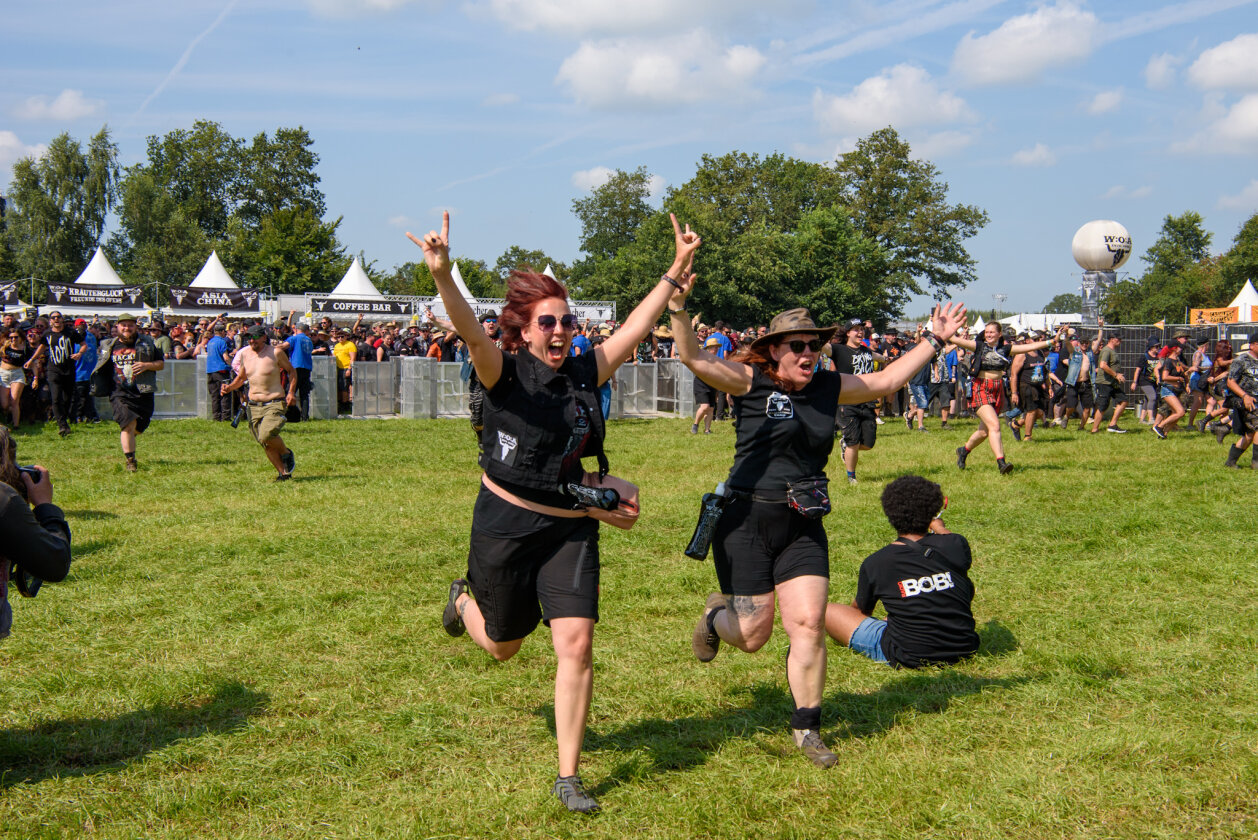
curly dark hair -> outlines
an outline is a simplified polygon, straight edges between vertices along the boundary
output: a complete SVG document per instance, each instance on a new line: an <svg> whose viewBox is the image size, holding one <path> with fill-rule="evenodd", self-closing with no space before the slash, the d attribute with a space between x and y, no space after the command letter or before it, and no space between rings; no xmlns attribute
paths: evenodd
<svg viewBox="0 0 1258 840"><path fill-rule="evenodd" d="M918 475L906 475L895 479L886 486L881 496L881 503L885 514L897 534L926 534L930 523L942 509L944 498L940 485Z"/></svg>

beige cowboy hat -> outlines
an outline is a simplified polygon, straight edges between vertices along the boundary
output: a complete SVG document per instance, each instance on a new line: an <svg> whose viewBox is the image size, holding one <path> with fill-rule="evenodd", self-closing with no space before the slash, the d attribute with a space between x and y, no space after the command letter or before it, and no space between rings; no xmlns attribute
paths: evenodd
<svg viewBox="0 0 1258 840"><path fill-rule="evenodd" d="M781 313L774 317L770 323L768 333L757 338L750 346L755 350L762 350L774 343L783 336L795 333L815 333L822 341L828 341L837 332L837 326L817 327L806 308L796 308Z"/></svg>
<svg viewBox="0 0 1258 840"><path fill-rule="evenodd" d="M655 337L659 339L671 339L673 336L670 327L666 325L659 325L654 331Z"/></svg>

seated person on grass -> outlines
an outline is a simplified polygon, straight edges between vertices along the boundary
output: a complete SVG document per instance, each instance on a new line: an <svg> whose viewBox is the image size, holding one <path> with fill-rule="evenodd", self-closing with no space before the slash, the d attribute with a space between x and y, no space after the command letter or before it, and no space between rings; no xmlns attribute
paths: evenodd
<svg viewBox="0 0 1258 840"><path fill-rule="evenodd" d="M980 642L970 608L975 589L967 574L972 562L970 547L966 539L947 530L938 515L947 504L939 485L919 476L903 476L889 483L881 495L882 508L899 538L863 560L859 573L856 598L851 605L828 603L825 621L829 636L872 660L896 667L915 668L930 664L953 664L976 652ZM882 601L888 617L885 621L870 617L877 602Z"/></svg>

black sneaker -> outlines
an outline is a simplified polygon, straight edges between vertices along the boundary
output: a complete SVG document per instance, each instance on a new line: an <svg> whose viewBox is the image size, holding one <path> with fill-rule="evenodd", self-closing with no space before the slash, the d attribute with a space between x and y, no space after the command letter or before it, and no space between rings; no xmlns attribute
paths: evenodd
<svg viewBox="0 0 1258 840"><path fill-rule="evenodd" d="M1166 432L1160 427L1155 425L1152 428L1153 433L1159 438L1163 440L1167 438Z"/></svg>
<svg viewBox="0 0 1258 840"><path fill-rule="evenodd" d="M838 756L825 746L820 736L815 730L793 730L796 744L807 758L819 767L828 768L838 763Z"/></svg>
<svg viewBox="0 0 1258 840"><path fill-rule="evenodd" d="M1219 444L1223 444L1231 430L1226 424L1216 423L1211 427Z"/></svg>
<svg viewBox="0 0 1258 840"><path fill-rule="evenodd" d="M295 455L290 448L282 457L282 462L285 468L285 472L291 475L291 474L295 468Z"/></svg>
<svg viewBox="0 0 1258 840"><path fill-rule="evenodd" d="M70 435L71 431L68 425L64 422L59 425L58 434L59 432L60 437L64 438Z"/></svg>
<svg viewBox="0 0 1258 840"><path fill-rule="evenodd" d="M725 597L721 593L713 592L707 597L704 610L692 634L692 649L698 660L702 662L712 661L718 653L720 642L720 638L714 627L714 619L717 612L727 607Z"/></svg>
<svg viewBox="0 0 1258 840"><path fill-rule="evenodd" d="M957 464L958 468L964 470L966 467L966 461L968 453L964 446L962 446L957 448L956 452L957 456Z"/></svg>
<svg viewBox="0 0 1258 840"><path fill-rule="evenodd" d="M904 417L906 424L907 429L911 431L912 429L912 420L910 415L906 414Z"/></svg>
<svg viewBox="0 0 1258 840"><path fill-rule="evenodd" d="M443 612L442 619L443 627L449 636L456 637L463 635L467 630L457 608L457 601L460 595L467 591L467 582L463 579L455 579L450 586L448 600Z"/></svg>
<svg viewBox="0 0 1258 840"><path fill-rule="evenodd" d="M1012 464L1006 461L998 466L999 472L1003 475L1008 474L1012 472L1014 468Z"/></svg>
<svg viewBox="0 0 1258 840"><path fill-rule="evenodd" d="M942 430L952 430L947 421L942 421L940 428Z"/></svg>
<svg viewBox="0 0 1258 840"><path fill-rule="evenodd" d="M1109 433L1124 434L1128 431L1117 426L1109 425L1111 426L1107 426L1106 431Z"/></svg>
<svg viewBox="0 0 1258 840"><path fill-rule="evenodd" d="M1022 439L1022 432L1018 425L1011 419L1008 424L1015 438L1015 440L1020 442Z"/></svg>
<svg viewBox="0 0 1258 840"><path fill-rule="evenodd" d="M275 482L281 482L290 480L291 476L285 473L280 473L275 477Z"/></svg>
<svg viewBox="0 0 1258 840"><path fill-rule="evenodd" d="M561 776L557 778L551 791L563 804L570 812L590 814L598 812L600 808L598 803L584 788L579 775L574 775L565 777Z"/></svg>

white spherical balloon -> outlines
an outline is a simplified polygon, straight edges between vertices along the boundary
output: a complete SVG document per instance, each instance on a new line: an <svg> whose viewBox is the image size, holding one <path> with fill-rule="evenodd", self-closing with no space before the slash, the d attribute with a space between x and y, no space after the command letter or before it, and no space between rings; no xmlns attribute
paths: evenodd
<svg viewBox="0 0 1258 840"><path fill-rule="evenodd" d="M1072 240L1072 251L1074 259L1084 270L1101 271L1114 271L1123 265L1130 256L1132 245L1131 238L1126 228L1120 223L1110 220L1096 220L1087 223L1078 229Z"/></svg>

